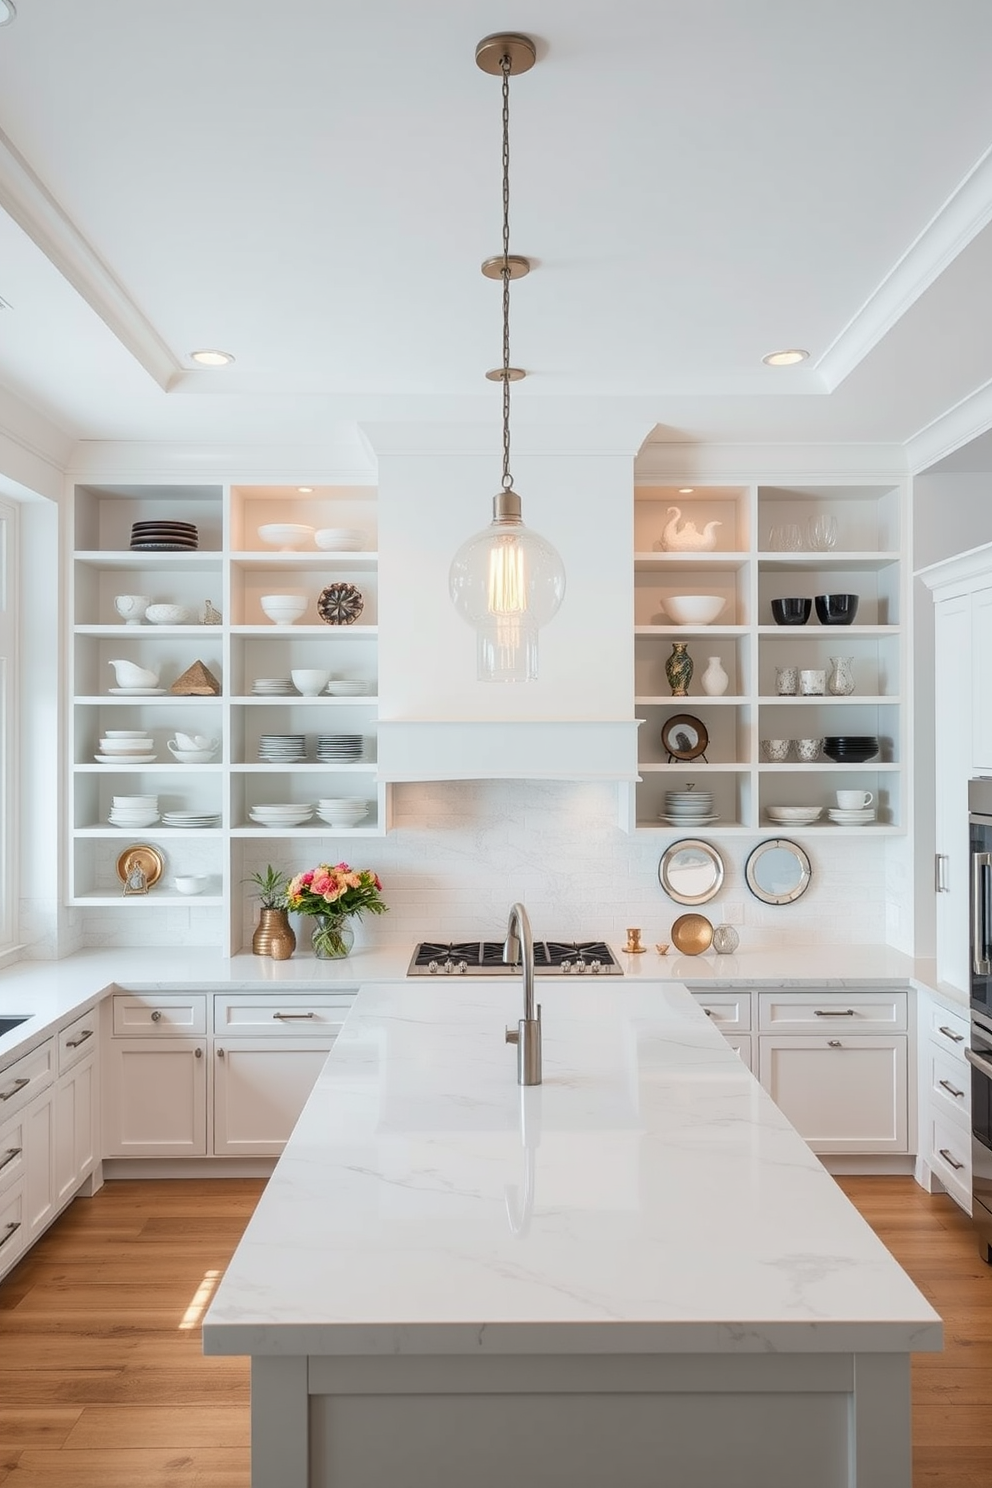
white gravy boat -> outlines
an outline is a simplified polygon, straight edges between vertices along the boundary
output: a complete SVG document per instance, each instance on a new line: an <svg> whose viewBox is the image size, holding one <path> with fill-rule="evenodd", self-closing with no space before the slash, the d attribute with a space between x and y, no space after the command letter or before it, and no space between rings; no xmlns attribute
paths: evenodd
<svg viewBox="0 0 992 1488"><path fill-rule="evenodd" d="M131 687L152 688L157 687L159 680L159 673L139 666L128 660L119 659L108 662L115 670L118 687Z"/></svg>

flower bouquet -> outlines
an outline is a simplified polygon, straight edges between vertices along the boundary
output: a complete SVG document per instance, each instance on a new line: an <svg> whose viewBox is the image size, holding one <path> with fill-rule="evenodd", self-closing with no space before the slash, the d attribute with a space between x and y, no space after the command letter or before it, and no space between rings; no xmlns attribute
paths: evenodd
<svg viewBox="0 0 992 1488"><path fill-rule="evenodd" d="M298 874L290 880L286 892L286 904L291 912L315 917L316 923L312 938L315 955L322 959L337 959L348 955L354 942L354 931L347 922L349 918L367 913L382 914L389 908L381 898L382 883L371 869L354 870L344 862L335 865L322 864Z"/></svg>

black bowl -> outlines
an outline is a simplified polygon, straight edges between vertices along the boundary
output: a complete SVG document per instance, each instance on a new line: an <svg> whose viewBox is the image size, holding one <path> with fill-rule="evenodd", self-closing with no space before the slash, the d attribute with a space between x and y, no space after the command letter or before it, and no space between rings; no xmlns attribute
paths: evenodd
<svg viewBox="0 0 992 1488"><path fill-rule="evenodd" d="M828 594L815 596L816 613L822 625L849 625L853 623L858 610L859 596L855 594Z"/></svg>
<svg viewBox="0 0 992 1488"><path fill-rule="evenodd" d="M807 624L812 608L812 602L809 597L771 599L771 608L775 624L796 626Z"/></svg>
<svg viewBox="0 0 992 1488"><path fill-rule="evenodd" d="M844 747L824 741L823 747L823 753L829 758L838 763L862 764L876 757L880 751L877 744L858 747Z"/></svg>

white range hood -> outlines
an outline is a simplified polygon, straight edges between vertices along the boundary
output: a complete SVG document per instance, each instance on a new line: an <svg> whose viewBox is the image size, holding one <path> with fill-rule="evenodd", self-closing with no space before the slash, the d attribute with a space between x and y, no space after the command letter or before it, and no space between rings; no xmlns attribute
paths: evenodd
<svg viewBox="0 0 992 1488"><path fill-rule="evenodd" d="M380 720L378 726L378 775L385 782L492 779L636 781L637 777L637 723L632 720L480 721Z"/></svg>

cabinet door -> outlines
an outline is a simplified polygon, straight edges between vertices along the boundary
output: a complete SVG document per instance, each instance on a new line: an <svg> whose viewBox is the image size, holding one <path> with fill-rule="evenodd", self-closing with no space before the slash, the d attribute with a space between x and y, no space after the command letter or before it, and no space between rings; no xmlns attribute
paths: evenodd
<svg viewBox="0 0 992 1488"><path fill-rule="evenodd" d="M971 608L968 594L940 601L935 607L935 849L937 856L936 883L936 959L939 979L967 995L969 984L969 853L967 783L972 773Z"/></svg>
<svg viewBox="0 0 992 1488"><path fill-rule="evenodd" d="M206 1064L204 1040L161 1037L152 1039L110 1039L108 1048L105 1094L105 1156L204 1156L206 1152Z"/></svg>
<svg viewBox="0 0 992 1488"><path fill-rule="evenodd" d="M972 684L970 689L973 711L973 774L992 774L992 696L990 692L990 679L992 675L992 588L984 588L971 595L972 657ZM940 756L938 751L937 761L938 773L940 768ZM940 664L940 654L938 650L938 671Z"/></svg>
<svg viewBox="0 0 992 1488"><path fill-rule="evenodd" d="M95 1074L96 1062L92 1056L74 1065L68 1074L60 1079L55 1092L55 1174L57 1202L60 1208L74 1193L95 1161Z"/></svg>
<svg viewBox="0 0 992 1488"><path fill-rule="evenodd" d="M214 1061L214 1151L216 1155L279 1154L289 1137L332 1046L333 1039L308 1039L236 1039L217 1044Z"/></svg>
<svg viewBox="0 0 992 1488"><path fill-rule="evenodd" d="M25 1217L26 1243L30 1244L45 1228L57 1212L54 1170L54 1116L53 1093L49 1088L29 1106L24 1114Z"/></svg>
<svg viewBox="0 0 992 1488"><path fill-rule="evenodd" d="M839 1035L821 1037L765 1035L759 1039L759 1075L761 1084L814 1151L826 1153L870 1153L907 1152L908 1143L907 1037L900 1035L846 1037Z"/></svg>

